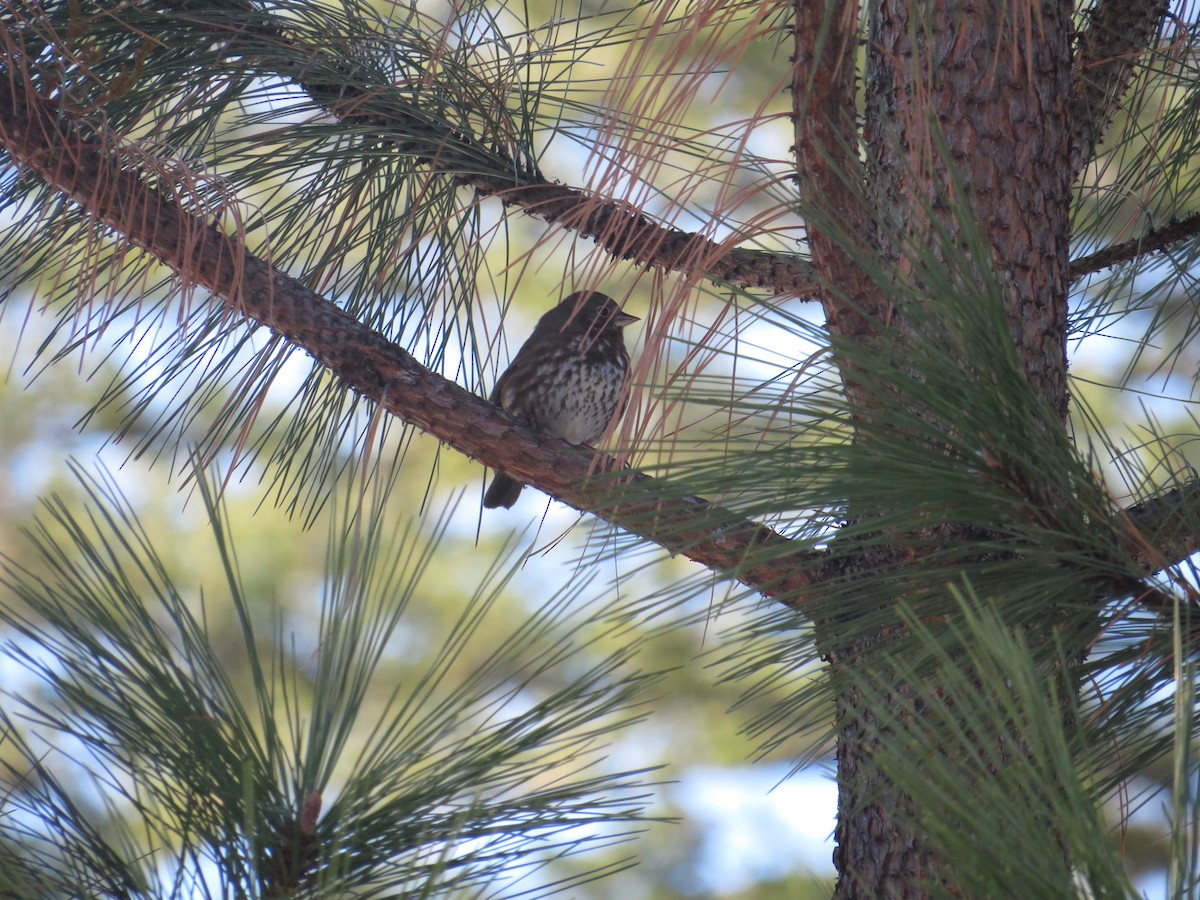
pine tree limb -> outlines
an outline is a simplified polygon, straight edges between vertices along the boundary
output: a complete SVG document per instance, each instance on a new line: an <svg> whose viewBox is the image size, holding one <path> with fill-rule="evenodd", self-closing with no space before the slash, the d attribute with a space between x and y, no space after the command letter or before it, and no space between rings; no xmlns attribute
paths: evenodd
<svg viewBox="0 0 1200 900"><path fill-rule="evenodd" d="M1071 278L1077 280L1095 272L1157 252L1164 251L1174 244L1196 237L1200 232L1200 213L1193 213L1157 229L1151 229L1139 237L1115 244L1071 262Z"/></svg>

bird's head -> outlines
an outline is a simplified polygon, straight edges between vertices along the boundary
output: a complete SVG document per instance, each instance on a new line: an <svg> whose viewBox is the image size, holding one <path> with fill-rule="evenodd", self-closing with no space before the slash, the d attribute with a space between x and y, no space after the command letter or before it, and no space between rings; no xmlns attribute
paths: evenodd
<svg viewBox="0 0 1200 900"><path fill-rule="evenodd" d="M622 311L614 300L603 293L586 291L572 293L541 318L536 330L547 331L597 332L610 328L620 329L640 320L636 317Z"/></svg>

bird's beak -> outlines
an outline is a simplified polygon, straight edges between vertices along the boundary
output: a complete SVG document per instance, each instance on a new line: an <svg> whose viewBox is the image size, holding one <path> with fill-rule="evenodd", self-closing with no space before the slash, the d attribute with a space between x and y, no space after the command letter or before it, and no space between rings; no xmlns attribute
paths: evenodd
<svg viewBox="0 0 1200 900"><path fill-rule="evenodd" d="M623 328L636 322L640 321L639 317L634 316L623 311L618 311L612 322L616 327Z"/></svg>

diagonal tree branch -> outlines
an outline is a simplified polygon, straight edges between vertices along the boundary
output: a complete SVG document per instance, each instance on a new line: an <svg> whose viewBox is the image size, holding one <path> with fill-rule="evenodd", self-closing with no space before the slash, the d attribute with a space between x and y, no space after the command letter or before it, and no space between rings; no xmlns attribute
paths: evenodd
<svg viewBox="0 0 1200 900"><path fill-rule="evenodd" d="M795 296L812 295L818 287L811 264L800 256L736 247L660 223L627 204L545 179L532 162L515 159L495 141L483 141L461 129L452 130L424 115L403 92L387 81L371 82L369 72L347 70L347 62L330 52L298 44L288 37L285 27L241 0L234 0L235 6L253 19L254 25L220 26L209 20L191 20L227 44L231 54L260 56L264 40L272 46L269 58L278 74L293 81L327 112L344 123L377 133L378 138L411 154L434 171L446 173L481 197L495 197L547 222L593 239L613 256L644 266L693 274L698 273L742 287L765 289Z"/></svg>
<svg viewBox="0 0 1200 900"><path fill-rule="evenodd" d="M1072 127L1071 170L1074 180L1094 156L1096 147L1113 117L1135 74L1137 62L1149 49L1169 8L1168 0L1099 0L1089 12L1086 26L1081 30L1075 55L1070 108Z"/></svg>
<svg viewBox="0 0 1200 900"><path fill-rule="evenodd" d="M824 555L700 498L666 498L659 484L648 476L630 473L621 489L613 490L611 480L592 477L593 467L612 468L616 461L535 432L486 401L422 366L409 354L316 293L247 252L239 242L184 210L179 199L147 183L132 166L114 164L112 149L83 138L54 101L38 96L12 67L0 76L0 142L19 163L80 204L86 211L171 266L188 281L203 285L226 302L231 310L271 329L309 354L358 393L465 454L531 484L575 508L589 512L785 603L799 604L820 580Z"/></svg>

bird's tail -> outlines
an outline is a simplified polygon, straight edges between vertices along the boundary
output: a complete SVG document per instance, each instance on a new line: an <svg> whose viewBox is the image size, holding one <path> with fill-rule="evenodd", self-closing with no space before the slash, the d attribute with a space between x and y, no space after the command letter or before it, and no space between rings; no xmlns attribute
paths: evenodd
<svg viewBox="0 0 1200 900"><path fill-rule="evenodd" d="M485 508L492 509L500 507L509 508L516 502L522 490L524 485L502 472L497 472L485 494L483 504Z"/></svg>

